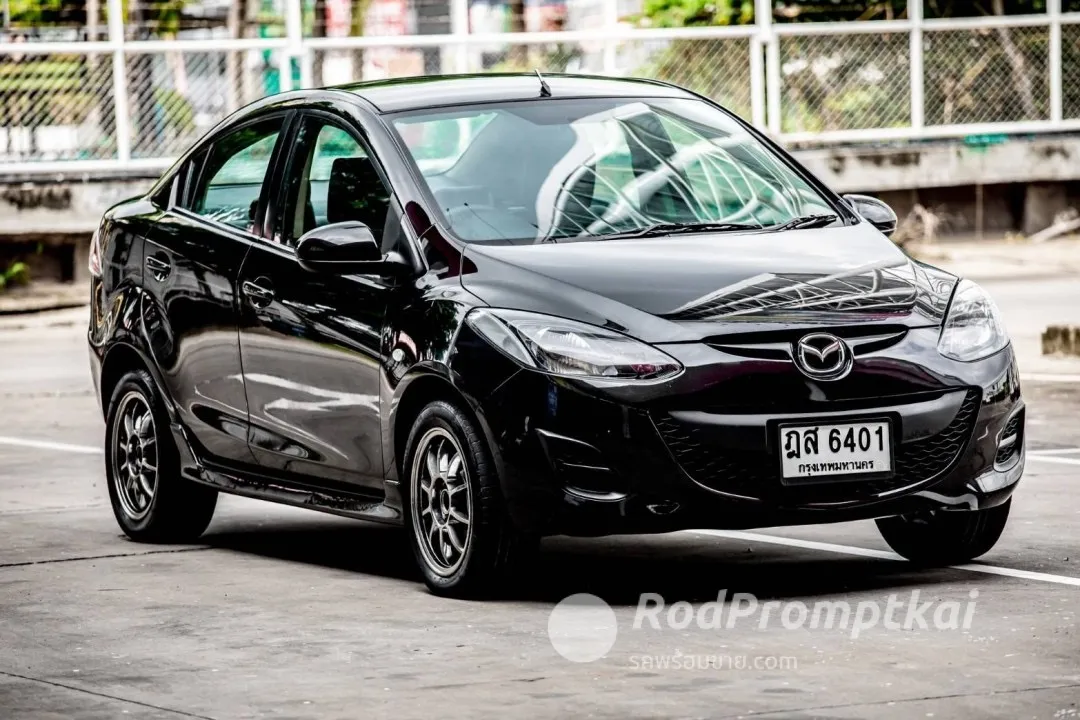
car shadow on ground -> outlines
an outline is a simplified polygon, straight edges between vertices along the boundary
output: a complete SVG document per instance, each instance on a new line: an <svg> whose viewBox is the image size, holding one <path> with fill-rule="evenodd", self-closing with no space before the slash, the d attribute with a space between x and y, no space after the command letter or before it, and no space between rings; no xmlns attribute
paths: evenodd
<svg viewBox="0 0 1080 720"><path fill-rule="evenodd" d="M659 593L667 603L683 600L695 603L716 600L720 590L726 590L728 600L736 593L751 593L759 599L808 599L855 592L903 592L955 582L967 572L949 569L921 569L901 561L831 555L795 548L689 534L590 538L547 538L522 579L498 594L498 599L522 602L555 603L571 594L586 592L598 595L612 605L636 606L642 593ZM424 592L404 529L358 523L327 522L316 519L230 528L207 534L202 541L214 548L401 580ZM980 585L993 580L980 577Z"/></svg>

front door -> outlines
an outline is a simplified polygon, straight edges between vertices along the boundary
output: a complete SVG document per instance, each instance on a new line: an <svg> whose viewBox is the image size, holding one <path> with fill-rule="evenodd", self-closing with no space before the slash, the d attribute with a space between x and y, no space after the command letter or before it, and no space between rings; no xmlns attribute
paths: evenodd
<svg viewBox="0 0 1080 720"><path fill-rule="evenodd" d="M179 174L181 187L170 208L162 214L148 234L145 244L143 282L149 301L143 305L144 322L151 349L184 426L188 429L203 460L255 464L248 445L248 411L240 360L238 329L237 282L242 262L258 232L256 219L275 149L284 128L284 116L279 115L252 122L216 140L194 156Z"/></svg>
<svg viewBox="0 0 1080 720"><path fill-rule="evenodd" d="M297 264L294 244L304 232L333 222L358 221L368 224L376 238L382 238L386 227L398 228L395 207L374 163L357 134L341 121L322 115L305 115L296 131L276 218L273 240L255 244L243 264L240 277L241 309L240 346L251 419L251 447L258 461L271 470L287 474L297 481L313 480L318 484L343 484L381 489L383 472L380 415L381 332L388 297L394 290L384 278L307 272Z"/></svg>

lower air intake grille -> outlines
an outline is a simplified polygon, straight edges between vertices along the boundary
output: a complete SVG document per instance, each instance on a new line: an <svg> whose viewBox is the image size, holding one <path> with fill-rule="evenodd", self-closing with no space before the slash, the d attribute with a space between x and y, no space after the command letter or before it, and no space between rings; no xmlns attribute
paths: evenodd
<svg viewBox="0 0 1080 720"><path fill-rule="evenodd" d="M786 497L793 500L801 498L808 502L840 502L875 496L897 488L932 479L944 473L954 464L970 437L979 406L980 393L976 390L970 390L952 422L936 435L899 445L895 452L895 475L888 479L791 487L782 485L779 472L779 459L772 453L761 451L735 451L717 446L709 437L709 430L681 422L666 414L656 413L653 420L673 456L687 474L700 484L722 492L751 498Z"/></svg>
<svg viewBox="0 0 1080 720"><path fill-rule="evenodd" d="M995 465L1003 465L1009 462L1019 451L1022 446L1023 439L1022 435L1023 423L1023 410L1009 419L1001 435L1003 441L1013 437L1013 441L1006 445L1001 445L996 453L995 460Z"/></svg>

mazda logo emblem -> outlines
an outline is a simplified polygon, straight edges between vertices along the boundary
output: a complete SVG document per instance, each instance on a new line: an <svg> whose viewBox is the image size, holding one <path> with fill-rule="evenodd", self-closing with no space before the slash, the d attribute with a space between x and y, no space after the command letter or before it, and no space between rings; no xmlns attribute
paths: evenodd
<svg viewBox="0 0 1080 720"><path fill-rule="evenodd" d="M797 343L792 357L798 369L807 376L817 380L836 380L848 375L852 366L852 357L849 347L842 339L827 333L813 333L802 337Z"/></svg>

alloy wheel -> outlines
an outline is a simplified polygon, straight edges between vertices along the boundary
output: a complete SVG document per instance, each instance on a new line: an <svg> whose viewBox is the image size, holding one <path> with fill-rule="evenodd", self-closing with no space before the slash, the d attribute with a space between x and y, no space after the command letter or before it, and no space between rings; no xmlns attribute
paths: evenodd
<svg viewBox="0 0 1080 720"><path fill-rule="evenodd" d="M131 520L140 521L149 513L158 483L158 448L155 422L148 403L141 393L131 390L121 400L114 421L111 457L113 475L117 496L124 512Z"/></svg>
<svg viewBox="0 0 1080 720"><path fill-rule="evenodd" d="M472 489L462 451L458 442L448 430L437 427L427 431L418 443L411 471L411 497L413 528L421 552L430 570L443 577L450 576L460 568L467 554L472 538L472 520L473 506Z"/></svg>

